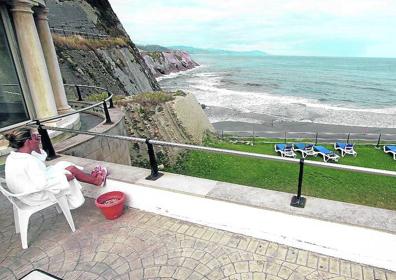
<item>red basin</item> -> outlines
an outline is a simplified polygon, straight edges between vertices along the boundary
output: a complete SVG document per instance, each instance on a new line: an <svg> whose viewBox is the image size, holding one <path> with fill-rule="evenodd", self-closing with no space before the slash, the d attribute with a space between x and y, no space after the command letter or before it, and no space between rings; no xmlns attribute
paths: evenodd
<svg viewBox="0 0 396 280"><path fill-rule="evenodd" d="M115 219L122 215L122 214L124 207L125 199L125 195L123 192L117 191L111 191L113 192L108 192L103 194L98 197L95 201L96 206L100 209L105 218L111 220Z"/></svg>

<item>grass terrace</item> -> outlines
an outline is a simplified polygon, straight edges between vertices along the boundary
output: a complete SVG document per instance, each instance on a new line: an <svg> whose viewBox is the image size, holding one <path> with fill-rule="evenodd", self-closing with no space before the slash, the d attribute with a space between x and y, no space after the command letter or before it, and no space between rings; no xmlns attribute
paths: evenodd
<svg viewBox="0 0 396 280"><path fill-rule="evenodd" d="M186 175L222 181L296 194L299 171L299 165L287 163L210 153L193 151L185 154L175 167L168 170L168 171ZM302 192L303 196L310 196L339 201L388 209L396 210L396 178L330 169L309 166L305 166ZM376 149L372 146L358 146L354 149L359 153L356 158L349 155L339 159L340 164L396 171L396 163L390 155L384 153L382 149ZM257 143L253 146L242 144L235 144L228 141L210 139L206 144L212 147L272 155L276 155L273 144ZM322 161L322 157L308 157L307 160ZM334 150L331 145L322 145L330 149ZM296 154L300 157L300 153Z"/></svg>

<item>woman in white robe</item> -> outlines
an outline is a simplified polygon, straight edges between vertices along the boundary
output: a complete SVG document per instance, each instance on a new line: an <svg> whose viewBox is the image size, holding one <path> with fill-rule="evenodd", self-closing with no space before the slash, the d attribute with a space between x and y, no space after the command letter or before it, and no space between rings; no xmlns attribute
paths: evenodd
<svg viewBox="0 0 396 280"><path fill-rule="evenodd" d="M10 146L16 149L6 158L5 171L7 185L10 191L14 193L21 193L35 191L43 191L20 198L25 203L32 206L41 204L44 201L48 201L51 197L50 193L57 195L61 194L66 195L70 209L74 209L80 206L84 203L84 198L81 192L81 186L78 180L97 185L103 185L107 174L107 170L101 170L93 175L89 175L84 173L78 168L71 163L64 161L59 162L52 166L47 167L44 162L47 156L45 152L39 149L40 138L38 134L33 132L28 128L20 128L6 135L6 139L10 141Z"/></svg>

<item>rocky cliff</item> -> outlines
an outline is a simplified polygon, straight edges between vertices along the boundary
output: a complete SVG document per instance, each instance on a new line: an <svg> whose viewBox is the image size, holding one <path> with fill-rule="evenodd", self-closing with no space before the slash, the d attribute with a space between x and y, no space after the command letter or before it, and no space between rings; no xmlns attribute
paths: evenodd
<svg viewBox="0 0 396 280"><path fill-rule="evenodd" d="M186 53L180 52L152 54L144 54L144 59L126 33L107 0L83 0L65 1L47 0L47 4L50 10L49 22L53 32L53 37L63 78L65 83L91 85L107 88L117 95L125 96L115 105L124 110L128 135L151 138L182 143L201 143L207 131L213 131L213 128L194 96L182 92L174 93L166 93L162 92L154 76L158 72L168 73L178 70L186 70L196 65ZM132 145L130 152L133 164L147 165L147 148L143 145ZM174 162L181 150L156 148L157 155L160 162L167 164ZM74 100L74 88L66 87L68 94Z"/></svg>
<svg viewBox="0 0 396 280"><path fill-rule="evenodd" d="M213 126L211 125L201 107L193 95L180 91L173 93L158 92L151 94L139 94L116 101L116 105L124 111L129 134L139 137L162 140L179 143L201 144L207 133L214 132ZM184 152L184 150L157 146L155 149L159 163L165 165L170 165L176 162L180 153ZM147 148L145 144L135 143L131 148L131 160L133 164L148 167Z"/></svg>
<svg viewBox="0 0 396 280"><path fill-rule="evenodd" d="M186 52L178 50L156 51L144 51L144 49L141 53L144 59L152 74L156 77L176 72L184 71L200 65L197 62L193 61L189 54Z"/></svg>
<svg viewBox="0 0 396 280"><path fill-rule="evenodd" d="M130 95L142 92L149 92L161 89L138 50L125 31L107 0L66 1L46 0L49 11L49 24L52 29L62 74L65 83L70 83L92 85L108 88L116 94L123 95Z"/></svg>

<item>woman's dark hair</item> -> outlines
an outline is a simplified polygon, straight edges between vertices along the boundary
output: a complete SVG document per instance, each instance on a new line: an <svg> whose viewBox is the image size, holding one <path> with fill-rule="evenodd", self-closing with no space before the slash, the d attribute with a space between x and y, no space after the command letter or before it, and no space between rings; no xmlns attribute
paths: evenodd
<svg viewBox="0 0 396 280"><path fill-rule="evenodd" d="M9 142L9 147L11 147L17 149L21 148L24 144L26 140L31 139L31 129L26 127L21 127L23 128L18 128L4 135L5 137Z"/></svg>

